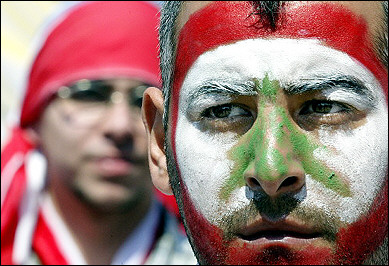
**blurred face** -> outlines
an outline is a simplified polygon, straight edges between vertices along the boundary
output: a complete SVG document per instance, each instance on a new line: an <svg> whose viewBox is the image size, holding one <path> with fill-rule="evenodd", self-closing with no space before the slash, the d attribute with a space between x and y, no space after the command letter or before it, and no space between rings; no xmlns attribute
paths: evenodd
<svg viewBox="0 0 389 266"><path fill-rule="evenodd" d="M249 26L250 4L244 2L234 3L218 2L202 8L188 4L179 21L177 57L171 105L168 136L169 148L175 162L179 188L180 205L186 220L186 228L201 264L359 264L380 250L387 253L387 245L382 247L387 235L387 211L388 121L387 102L387 71L372 52L371 30L374 26L367 15L358 13L351 8L329 3L286 3L284 24L274 31ZM373 12L382 12L378 4Z"/></svg>
<svg viewBox="0 0 389 266"><path fill-rule="evenodd" d="M131 206L143 198L147 198L151 190L151 185L147 163L146 137L140 113L143 92L145 88L142 82L129 79L111 79L96 81L80 81L76 85L60 88L58 97L51 102L44 112L39 127L39 131L42 149L48 160L48 168L49 182L54 182L62 185L64 189L74 193L89 204L98 208L111 211L120 210Z"/></svg>

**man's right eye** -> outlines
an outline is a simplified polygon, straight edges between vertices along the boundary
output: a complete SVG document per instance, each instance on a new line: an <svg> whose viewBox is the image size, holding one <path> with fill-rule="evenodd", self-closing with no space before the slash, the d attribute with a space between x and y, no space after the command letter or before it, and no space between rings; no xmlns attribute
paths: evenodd
<svg viewBox="0 0 389 266"><path fill-rule="evenodd" d="M223 104L225 105L214 106L216 107L211 107L205 110L202 115L203 116L207 118L216 119L228 119L228 118L232 119L241 116L246 117L251 116L251 112L246 109L245 108L238 105L230 104Z"/></svg>
<svg viewBox="0 0 389 266"><path fill-rule="evenodd" d="M202 118L200 123L204 130L210 130L216 132L235 132L239 134L244 134L253 124L255 119L255 115L250 108L242 104L229 103L227 104L219 105L208 108L201 113Z"/></svg>

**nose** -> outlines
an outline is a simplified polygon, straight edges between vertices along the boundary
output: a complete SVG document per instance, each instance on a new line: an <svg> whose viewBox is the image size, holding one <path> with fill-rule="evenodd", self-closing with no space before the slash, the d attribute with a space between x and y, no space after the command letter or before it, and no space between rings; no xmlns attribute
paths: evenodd
<svg viewBox="0 0 389 266"><path fill-rule="evenodd" d="M134 135L136 130L135 126L136 113L131 109L126 101L120 101L122 102L112 104L107 111L107 113L104 117L103 126L103 130L106 137L114 142L119 145L124 145L129 143L133 141Z"/></svg>
<svg viewBox="0 0 389 266"><path fill-rule="evenodd" d="M283 194L288 193L296 193L301 190L305 183L305 175L301 168L297 165L290 164L287 172L283 173L278 172L275 170L269 174L264 175L262 169L253 170L256 168L252 167L251 166L250 170L246 171L244 176L246 184L252 191L257 192L263 192L272 198L275 198Z"/></svg>
<svg viewBox="0 0 389 266"><path fill-rule="evenodd" d="M254 145L254 155L244 171L244 176L246 184L252 191L266 193L269 197L274 198L286 193L296 193L300 191L305 184L305 172L301 162L295 151L296 145L291 134L290 125L290 121L286 121L285 113L276 108L272 108L267 114L257 119L253 126L256 131L261 132L258 139L250 142Z"/></svg>

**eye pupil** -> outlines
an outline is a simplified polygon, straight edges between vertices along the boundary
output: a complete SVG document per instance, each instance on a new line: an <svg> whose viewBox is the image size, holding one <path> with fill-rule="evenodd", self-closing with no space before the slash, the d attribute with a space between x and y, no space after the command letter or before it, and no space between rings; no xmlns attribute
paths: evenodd
<svg viewBox="0 0 389 266"><path fill-rule="evenodd" d="M216 118L222 118L226 117L230 114L231 110L231 106L227 105L223 105L221 106L215 107L213 110L213 112Z"/></svg>
<svg viewBox="0 0 389 266"><path fill-rule="evenodd" d="M315 112L322 113L328 113L330 112L332 108L332 104L331 103L323 102L317 102L319 103L314 103L312 107Z"/></svg>

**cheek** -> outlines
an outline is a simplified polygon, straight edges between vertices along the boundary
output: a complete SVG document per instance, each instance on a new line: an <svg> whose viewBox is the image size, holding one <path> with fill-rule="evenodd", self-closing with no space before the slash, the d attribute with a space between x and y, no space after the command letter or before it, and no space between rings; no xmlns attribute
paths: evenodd
<svg viewBox="0 0 389 266"><path fill-rule="evenodd" d="M328 204L326 209L340 218L341 222L352 223L359 219L361 215L367 212L385 180L388 164L388 124L381 121L387 121L387 110L383 102L378 112L367 116L365 124L351 131L339 131L334 133L324 130L320 130L319 137L321 142L329 148L327 150L316 153L315 157L323 161L332 169L340 173L341 177L348 185L352 194L351 197L341 198L328 194L323 196L332 199L333 204Z"/></svg>
<svg viewBox="0 0 389 266"><path fill-rule="evenodd" d="M40 131L42 143L41 143L44 153L46 153L48 158L51 158L53 164L58 165L62 167L66 167L80 163L80 159L81 150L91 141L88 141L91 137L86 130L75 130L70 127L61 119L53 108L47 108L42 117Z"/></svg>
<svg viewBox="0 0 389 266"><path fill-rule="evenodd" d="M199 130L194 124L188 121L182 112L179 115L177 125L177 133L175 137L175 143L178 166L181 177L188 190L188 195L192 200L195 207L198 210L210 221L215 223L222 212L226 212L227 206L220 201L219 193L223 184L229 177L232 163L227 157L227 152L235 142L235 135L232 133L216 134L210 134Z"/></svg>

